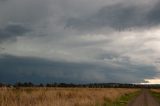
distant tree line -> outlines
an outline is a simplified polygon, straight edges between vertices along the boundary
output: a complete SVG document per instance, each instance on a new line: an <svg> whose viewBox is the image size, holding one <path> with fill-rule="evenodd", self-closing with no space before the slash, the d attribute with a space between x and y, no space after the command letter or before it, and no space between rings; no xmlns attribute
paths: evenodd
<svg viewBox="0 0 160 106"><path fill-rule="evenodd" d="M34 84L31 82L27 82L21 83L23 82L18 82L14 84L12 84L0 83L0 87L74 87L89 88L160 88L160 84L149 85L135 84L130 84L114 83L95 83L85 84L81 84L65 83L53 83L41 84L43 83L38 84Z"/></svg>

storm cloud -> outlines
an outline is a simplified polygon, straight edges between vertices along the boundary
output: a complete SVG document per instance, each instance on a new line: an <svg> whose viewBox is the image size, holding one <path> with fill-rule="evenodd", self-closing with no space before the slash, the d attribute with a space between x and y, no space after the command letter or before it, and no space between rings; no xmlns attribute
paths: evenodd
<svg viewBox="0 0 160 106"><path fill-rule="evenodd" d="M13 24L9 25L2 29L0 29L0 39L1 37L0 42L2 42L6 40L16 40L17 35L18 36L21 36L26 35L24 34L30 32L30 28L28 28L24 26L17 24Z"/></svg>
<svg viewBox="0 0 160 106"><path fill-rule="evenodd" d="M81 30L98 29L105 27L109 27L113 28L117 30L124 30L130 28L141 28L145 27L147 28L158 25L160 24L160 17L159 13L160 9L159 6L160 2L158 2L151 6L146 5L146 6L143 5L127 4L127 2L122 3L114 4L110 6L105 6L98 10L97 12L90 16L85 17L81 17L75 18L73 17L68 19L66 25L66 27L69 27ZM151 9L148 9L149 8Z"/></svg>
<svg viewBox="0 0 160 106"><path fill-rule="evenodd" d="M160 29L159 0L116 0L112 1L108 0L52 0L1 0L0 3L0 74L0 82L8 82L29 81L37 83L44 82L44 83L51 82L71 82L75 83L104 82L140 83L144 82L148 79L159 79L160 76L159 57L160 50L158 45L160 45Z"/></svg>
<svg viewBox="0 0 160 106"><path fill-rule="evenodd" d="M136 83L137 81L139 82L143 82L143 78L147 78L155 74L150 70L155 70L155 68L151 66L137 66L136 68L132 65L128 64L128 68L124 67L118 67L120 66L113 67L108 64L104 65L96 63L77 63L60 61L56 61L52 60L52 61L44 59L39 58L27 57L19 57L8 55L2 55L0 59L0 66L1 73L0 75L1 77L0 81L3 82L10 82L15 83L13 82L19 81L19 79L24 82L31 81L35 83L39 83L41 81L42 83L53 82L67 82L82 83L97 82L101 82L105 81L114 82L128 83L132 82ZM130 79L126 81L124 77L125 74ZM148 74L144 75L142 73L144 72L141 70L145 70ZM136 80L133 79L136 78ZM10 77L7 76L9 75ZM7 79L5 78L8 77Z"/></svg>

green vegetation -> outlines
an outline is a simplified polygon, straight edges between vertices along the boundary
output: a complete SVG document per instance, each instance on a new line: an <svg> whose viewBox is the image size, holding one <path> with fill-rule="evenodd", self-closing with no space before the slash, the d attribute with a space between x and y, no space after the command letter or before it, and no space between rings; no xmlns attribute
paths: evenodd
<svg viewBox="0 0 160 106"><path fill-rule="evenodd" d="M119 98L114 101L111 101L107 99L105 100L106 102L102 105L105 106L126 106L129 102L129 101L133 99L137 96L139 96L137 95L141 92L139 91L136 92L122 95L120 98Z"/></svg>
<svg viewBox="0 0 160 106"><path fill-rule="evenodd" d="M150 91L153 97L160 103L160 92Z"/></svg>

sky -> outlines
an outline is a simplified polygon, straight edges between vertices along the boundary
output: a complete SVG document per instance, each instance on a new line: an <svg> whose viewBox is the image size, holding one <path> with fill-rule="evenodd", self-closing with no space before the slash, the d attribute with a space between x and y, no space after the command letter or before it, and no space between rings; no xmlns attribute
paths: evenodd
<svg viewBox="0 0 160 106"><path fill-rule="evenodd" d="M71 83L115 83L160 83L160 7L160 0L0 0L0 76L0 82L7 83L23 82L44 83L60 82Z"/></svg>

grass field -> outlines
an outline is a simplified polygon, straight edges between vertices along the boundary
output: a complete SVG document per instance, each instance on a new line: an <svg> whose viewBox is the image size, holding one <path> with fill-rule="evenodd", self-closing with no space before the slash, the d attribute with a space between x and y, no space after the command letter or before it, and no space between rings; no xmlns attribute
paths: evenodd
<svg viewBox="0 0 160 106"><path fill-rule="evenodd" d="M139 95L140 93L140 89L139 91L130 93L126 93L123 95L119 97L113 101L107 101L101 106L128 106L129 102Z"/></svg>
<svg viewBox="0 0 160 106"><path fill-rule="evenodd" d="M160 104L160 89L151 89L151 93L156 99Z"/></svg>
<svg viewBox="0 0 160 106"><path fill-rule="evenodd" d="M127 100L130 94L132 94L137 91L139 91L137 89L113 88L21 88L17 89L13 88L0 88L0 106L110 106L106 104L109 103L110 105L113 103L115 103L121 100Z"/></svg>

